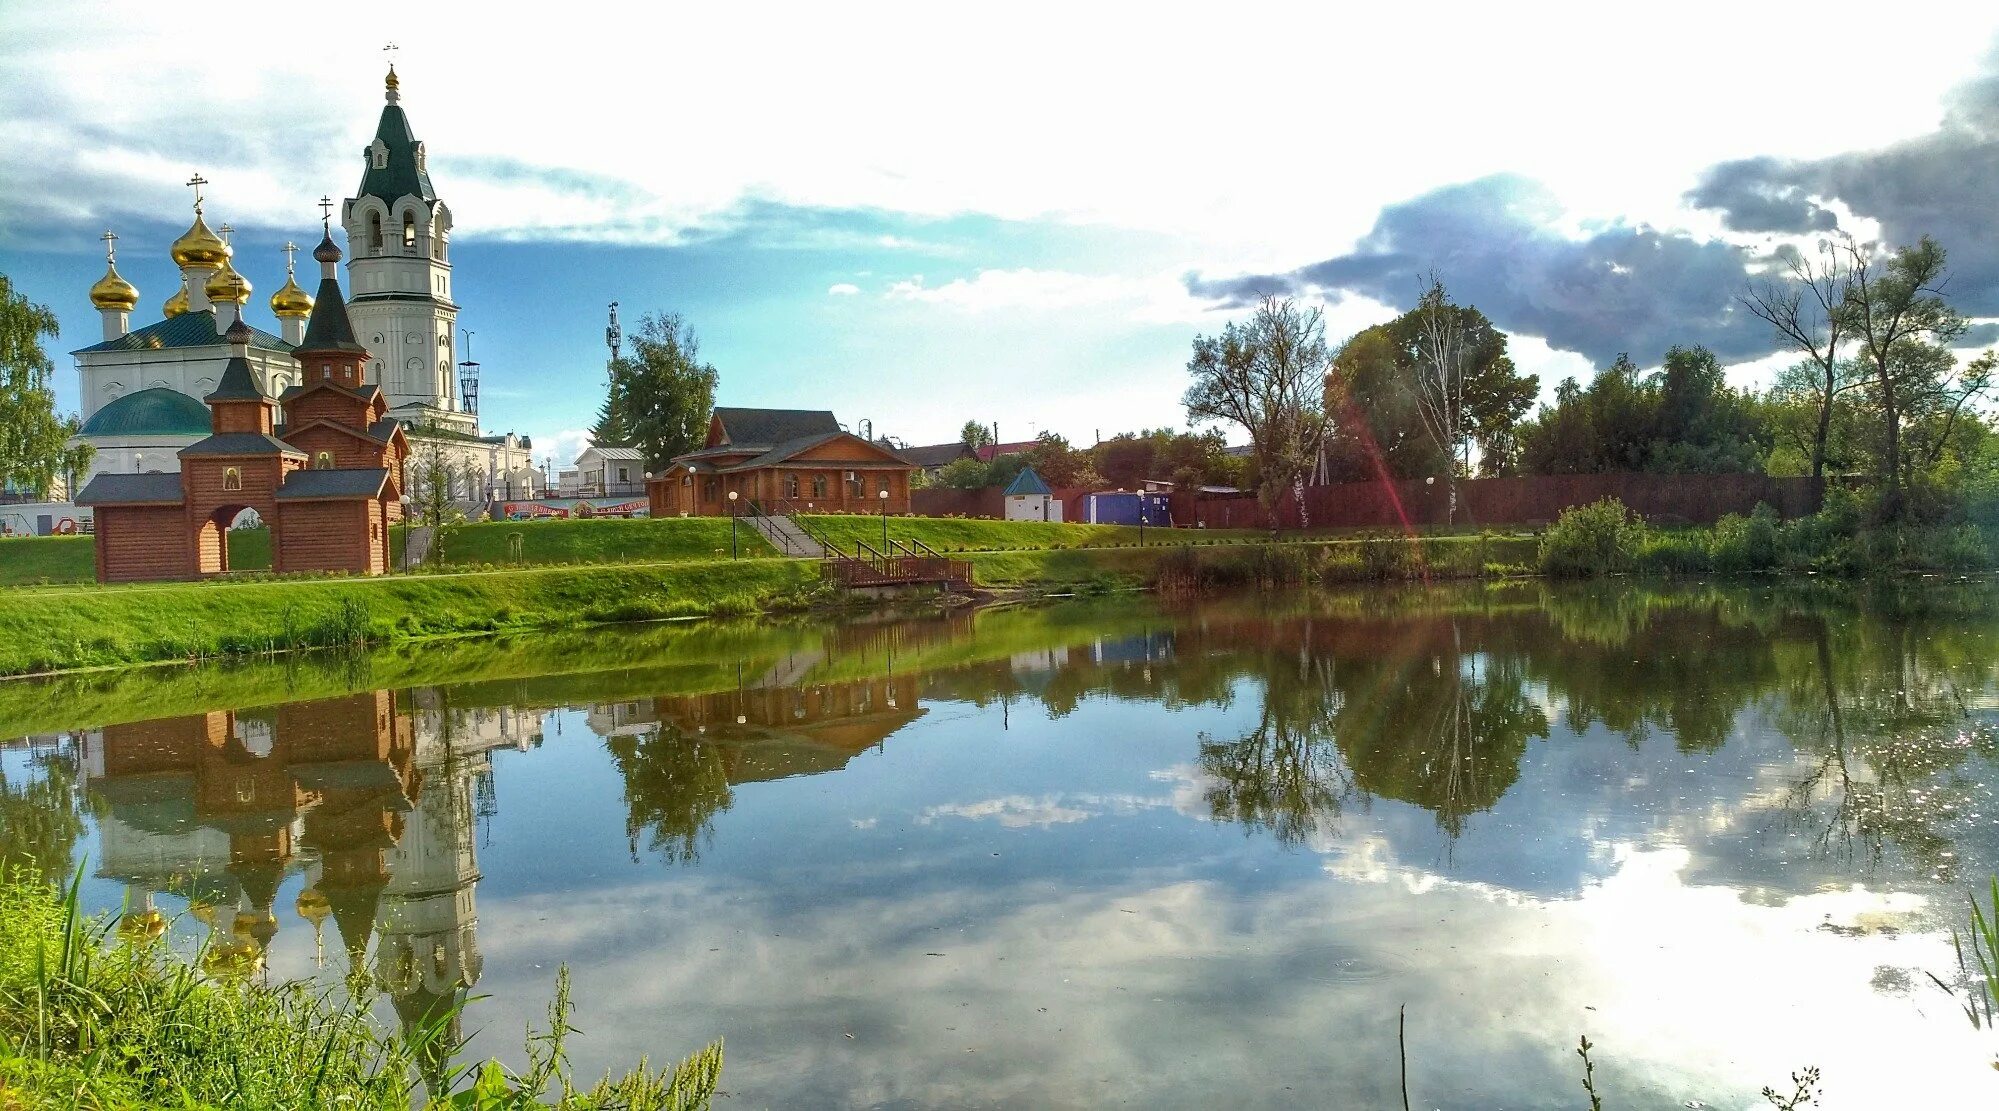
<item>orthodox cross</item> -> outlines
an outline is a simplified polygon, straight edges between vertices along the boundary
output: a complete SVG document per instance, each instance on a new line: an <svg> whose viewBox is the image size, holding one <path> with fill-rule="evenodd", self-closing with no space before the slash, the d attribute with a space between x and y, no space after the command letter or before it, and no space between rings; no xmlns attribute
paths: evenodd
<svg viewBox="0 0 1999 1111"><path fill-rule="evenodd" d="M322 209L323 230L330 236L330 212L333 205L329 195L323 195L319 204Z"/></svg>
<svg viewBox="0 0 1999 1111"><path fill-rule="evenodd" d="M100 238L106 242L107 258L107 263L115 263L115 242L119 237L113 232L107 229Z"/></svg>
<svg viewBox="0 0 1999 1111"><path fill-rule="evenodd" d="M196 172L185 184L194 188L195 194L195 213L200 214L202 210L201 186L206 185L209 181Z"/></svg>
<svg viewBox="0 0 1999 1111"><path fill-rule="evenodd" d="M228 223L224 223L218 229L226 245L232 246L233 226Z"/></svg>
<svg viewBox="0 0 1999 1111"><path fill-rule="evenodd" d="M399 49L397 44L392 41L386 44L382 49L389 59L392 70L396 53Z"/></svg>
<svg viewBox="0 0 1999 1111"><path fill-rule="evenodd" d="M293 276L294 270L294 256L299 247L294 243L289 241L284 244L282 249L287 257L287 273L288 277Z"/></svg>

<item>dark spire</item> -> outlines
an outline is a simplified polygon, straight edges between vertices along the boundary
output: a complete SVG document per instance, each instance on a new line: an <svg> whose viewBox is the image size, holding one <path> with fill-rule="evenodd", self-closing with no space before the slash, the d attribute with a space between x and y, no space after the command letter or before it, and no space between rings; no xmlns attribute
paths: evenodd
<svg viewBox="0 0 1999 1111"><path fill-rule="evenodd" d="M376 139L384 148L386 157L381 168L375 165L371 144L363 180L356 197L374 196L390 204L402 197L413 195L426 202L434 202L437 198L423 161L418 156L418 142L414 137L406 115L398 102L394 73L389 76L388 98L378 123Z"/></svg>
<svg viewBox="0 0 1999 1111"><path fill-rule="evenodd" d="M367 355L367 350L356 340L337 278L329 274L322 278L305 332L296 350L304 352L340 351ZM316 258L321 258L321 251L332 246L330 239L322 242L321 247L314 252ZM336 261L340 255L336 247L331 253Z"/></svg>
<svg viewBox="0 0 1999 1111"><path fill-rule="evenodd" d="M242 400L266 401L270 399L258 386L245 355L238 353L230 358L215 390L203 398L207 402Z"/></svg>

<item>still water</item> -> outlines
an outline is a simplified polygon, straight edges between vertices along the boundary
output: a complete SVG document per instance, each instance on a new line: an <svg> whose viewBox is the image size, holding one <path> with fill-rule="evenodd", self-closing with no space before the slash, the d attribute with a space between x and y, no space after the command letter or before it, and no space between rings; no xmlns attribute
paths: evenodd
<svg viewBox="0 0 1999 1111"><path fill-rule="evenodd" d="M726 1039L725 1107L1400 1106L1397 1011L1405 1006L1412 1107L1571 1108L1583 1105L1575 1039L1589 1035L1610 1106L1744 1108L1806 1064L1823 1069L1826 1107L1995 1106L1999 1033L1974 1030L1935 977L1956 980L1950 930L1999 863L1999 589L1966 584L1857 597L1854 590L1560 590L1530 585L1467 592L1367 592L1294 599L1087 602L889 622L687 626L444 644L371 658L138 672L0 687L0 855L86 871L86 899L278 976L372 976L405 1022L460 1002L469 1055L513 1053L565 964L574 977L579 1075Z"/></svg>

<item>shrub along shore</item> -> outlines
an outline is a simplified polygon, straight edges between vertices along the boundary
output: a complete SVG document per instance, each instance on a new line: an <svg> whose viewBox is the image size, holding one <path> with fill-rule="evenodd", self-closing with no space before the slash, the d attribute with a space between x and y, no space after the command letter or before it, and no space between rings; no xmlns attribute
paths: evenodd
<svg viewBox="0 0 1999 1111"><path fill-rule="evenodd" d="M273 577L187 583L22 587L0 590L0 676L229 656L258 656L321 647L397 644L444 636L670 619L800 611L840 605L843 599L820 583L815 562L777 557L749 534L743 559L711 557L728 525L709 521L482 524L454 529L445 542L476 558L525 533L543 558L605 561L453 570L377 578ZM971 562L980 588L1033 594L1153 589L1172 594L1330 583L1620 574L1719 575L1776 572L1840 574L1988 570L1996 565L1994 535L1974 525L1888 528L1868 525L1857 503L1835 497L1819 515L1784 523L1766 510L1704 528L1654 531L1613 500L1571 510L1541 536L1480 533L1270 541L1232 534L1150 529L1142 547L1131 528L1022 524L891 519L891 536L924 525L933 544ZM1101 546L1058 546L1079 537ZM614 562L647 554L654 562Z"/></svg>

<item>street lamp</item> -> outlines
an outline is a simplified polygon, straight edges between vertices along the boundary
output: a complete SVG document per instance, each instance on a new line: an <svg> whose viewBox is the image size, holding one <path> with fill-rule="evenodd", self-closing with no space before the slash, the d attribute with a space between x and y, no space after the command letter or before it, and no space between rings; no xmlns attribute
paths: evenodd
<svg viewBox="0 0 1999 1111"><path fill-rule="evenodd" d="M882 533L882 554L885 559L889 555L888 526L887 518L888 514L888 500L891 494L885 485L879 492L879 499L881 507Z"/></svg>
<svg viewBox="0 0 1999 1111"><path fill-rule="evenodd" d="M731 527L731 543L732 559L738 558L737 524L737 517L736 506L739 495L739 491L731 489L726 493L730 508Z"/></svg>

